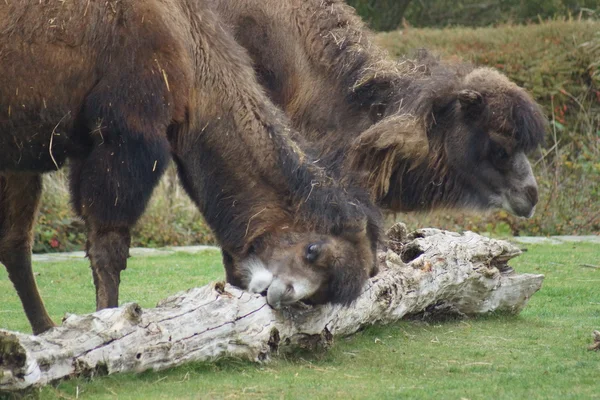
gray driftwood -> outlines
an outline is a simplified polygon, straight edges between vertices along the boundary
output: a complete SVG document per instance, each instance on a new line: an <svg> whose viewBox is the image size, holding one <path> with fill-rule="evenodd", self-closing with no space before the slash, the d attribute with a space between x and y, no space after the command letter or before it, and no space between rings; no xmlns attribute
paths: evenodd
<svg viewBox="0 0 600 400"><path fill-rule="evenodd" d="M82 375L165 369L193 361L209 361L224 357L235 357L261 362L267 362L272 354L299 347L310 348L331 346L334 336L350 335L364 326L377 323L386 324L417 313L448 312L471 315L500 311L518 313L542 284L543 275L517 274L507 264L508 260L520 254L520 250L508 242L486 238L470 232L460 234L427 228L410 234L398 226L392 229L388 252L379 254L382 271L369 282L363 293L353 306L296 306L277 311L270 308L263 297L244 292L232 286L216 283L177 294L159 302L156 308L143 310L133 303L83 316L69 315L61 326L37 337L19 333L0 330L0 391L16 390L43 385L58 379Z"/></svg>

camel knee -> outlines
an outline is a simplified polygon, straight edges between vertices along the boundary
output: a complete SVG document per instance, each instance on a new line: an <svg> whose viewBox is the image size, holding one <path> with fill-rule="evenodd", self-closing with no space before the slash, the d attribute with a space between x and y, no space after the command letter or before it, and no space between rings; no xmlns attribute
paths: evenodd
<svg viewBox="0 0 600 400"><path fill-rule="evenodd" d="M0 229L0 263L4 264L8 272L8 276L15 286L19 291L19 282L30 280L31 270L31 255L32 239L29 230L18 229L18 224L16 224L4 229Z"/></svg>
<svg viewBox="0 0 600 400"><path fill-rule="evenodd" d="M0 263L4 264L10 274L12 270L18 270L20 265L26 264L31 265L31 260L32 240L29 232L19 232L10 231L6 232L0 232Z"/></svg>
<svg viewBox="0 0 600 400"><path fill-rule="evenodd" d="M95 228L91 228L88 234L87 251L87 255L92 262L92 269L98 273L107 273L113 275L117 274L126 269L126 261L129 256L129 251L131 239L130 233L128 228L105 230Z"/></svg>
<svg viewBox="0 0 600 400"><path fill-rule="evenodd" d="M18 246L12 247L13 248L0 246L0 261L6 268L12 281L13 276L18 276L25 268L31 268L31 249L29 243L25 242Z"/></svg>
<svg viewBox="0 0 600 400"><path fill-rule="evenodd" d="M0 244L0 261L6 268L10 280L13 284L17 292L22 299L26 297L33 290L37 290L32 270L30 249L27 243L18 243L14 242ZM11 244L16 246L11 248Z"/></svg>

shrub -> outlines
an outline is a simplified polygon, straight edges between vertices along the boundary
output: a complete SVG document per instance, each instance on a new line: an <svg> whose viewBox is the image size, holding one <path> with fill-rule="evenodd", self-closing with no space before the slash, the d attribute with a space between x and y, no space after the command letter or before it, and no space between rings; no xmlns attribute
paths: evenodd
<svg viewBox="0 0 600 400"><path fill-rule="evenodd" d="M412 26L422 27L477 26L481 27L506 23L527 23L559 17L574 16L580 16L589 17L597 14L599 10L598 0L513 0L493 1L471 0L421 0L417 1L405 0L347 0L348 4L354 7L367 23L376 31L388 31L396 29L401 25L403 21Z"/></svg>
<svg viewBox="0 0 600 400"><path fill-rule="evenodd" d="M359 15L369 24L372 29L379 31L389 31L398 29L402 22L403 15L412 0L347 0L347 3L356 9Z"/></svg>
<svg viewBox="0 0 600 400"><path fill-rule="evenodd" d="M197 209L178 184L175 168L171 167L162 179L155 191L145 213L133 230L132 235L132 246L149 247L157 247L202 244L215 244L216 240ZM48 252L80 250L85 248L86 235L84 223L73 212L69 204L69 197L65 175L63 170L44 177L44 191L38 221L35 230L34 252Z"/></svg>
<svg viewBox="0 0 600 400"><path fill-rule="evenodd" d="M68 251L80 250L84 247L86 238L83 222L74 215L69 203L68 185L65 178L65 172L62 170L55 173L49 174L44 177L44 187L41 205L34 232L34 252L45 252Z"/></svg>
<svg viewBox="0 0 600 400"><path fill-rule="evenodd" d="M475 26L487 26L504 23L524 23L553 18L560 16L579 15L588 16L593 15L599 6L597 0L513 0L493 1L471 0L420 0L411 2L405 13L404 17L411 25L420 27Z"/></svg>

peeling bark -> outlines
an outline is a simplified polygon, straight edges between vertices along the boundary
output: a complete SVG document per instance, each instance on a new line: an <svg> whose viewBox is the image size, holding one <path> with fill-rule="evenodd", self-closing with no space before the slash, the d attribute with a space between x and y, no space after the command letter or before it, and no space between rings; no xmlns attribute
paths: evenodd
<svg viewBox="0 0 600 400"><path fill-rule="evenodd" d="M313 349L331 347L334 337L353 334L362 327L376 323L385 324L416 314L433 311L475 315L498 311L519 313L543 282L543 275L517 274L507 264L508 260L520 254L520 250L508 242L486 238L470 232L460 234L432 229L423 229L409 234L399 225L390 230L389 250L379 254L381 272L370 280L363 293L351 307L298 305L277 311L270 308L262 296L247 293L229 285L218 283L186 291L160 301L156 308L143 310L133 303L83 316L69 315L62 325L37 337L0 329L0 390L6 391L44 385L54 380L75 376L163 369L194 361L208 361L230 356L265 363L272 355L295 348Z"/></svg>

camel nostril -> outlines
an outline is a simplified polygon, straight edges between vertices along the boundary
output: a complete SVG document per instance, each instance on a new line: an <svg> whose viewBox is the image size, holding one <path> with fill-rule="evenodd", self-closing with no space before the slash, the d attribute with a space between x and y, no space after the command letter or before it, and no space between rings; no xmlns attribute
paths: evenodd
<svg viewBox="0 0 600 400"><path fill-rule="evenodd" d="M532 205L536 205L538 202L538 191L536 187L534 186L529 186L525 188L525 193L528 199L531 203Z"/></svg>
<svg viewBox="0 0 600 400"><path fill-rule="evenodd" d="M289 283L276 277L267 290L267 303L276 309L281 307L295 302L300 299L295 298L296 293L296 289L292 283Z"/></svg>

